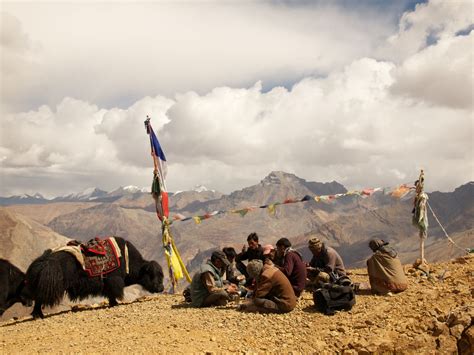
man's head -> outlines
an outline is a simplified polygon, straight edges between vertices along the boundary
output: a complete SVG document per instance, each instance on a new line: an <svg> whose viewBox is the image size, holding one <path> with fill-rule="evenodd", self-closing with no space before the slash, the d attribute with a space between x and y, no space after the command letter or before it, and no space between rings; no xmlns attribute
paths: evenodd
<svg viewBox="0 0 474 355"><path fill-rule="evenodd" d="M320 239L315 237L316 238L311 238L308 242L308 247L313 254L314 255L318 255L322 252L324 245L324 244Z"/></svg>
<svg viewBox="0 0 474 355"><path fill-rule="evenodd" d="M223 251L229 261L229 262L233 262L237 254L234 248L232 247L224 247L222 251Z"/></svg>
<svg viewBox="0 0 474 355"><path fill-rule="evenodd" d="M252 259L254 260L249 261L246 268L250 278L258 278L260 275L263 269L263 263L261 260L257 259Z"/></svg>
<svg viewBox="0 0 474 355"><path fill-rule="evenodd" d="M259 242L259 238L256 232L249 234L247 238L248 245L249 249L254 249L254 250L258 248Z"/></svg>
<svg viewBox="0 0 474 355"><path fill-rule="evenodd" d="M275 256L275 252L276 252L274 247L273 246L273 245L268 244L263 247L263 256L270 259L271 260L273 260Z"/></svg>
<svg viewBox="0 0 474 355"><path fill-rule="evenodd" d="M230 264L225 254L221 251L214 251L211 256L211 261L214 266L220 269L221 269L230 265Z"/></svg>
<svg viewBox="0 0 474 355"><path fill-rule="evenodd" d="M290 247L291 247L291 242L286 238L282 238L278 240L276 244L277 250L277 252L281 255L283 255L286 249Z"/></svg>
<svg viewBox="0 0 474 355"><path fill-rule="evenodd" d="M373 238L375 239L370 240L369 244L369 248L374 252L375 252L381 248L381 247L389 244L389 243L377 238Z"/></svg>

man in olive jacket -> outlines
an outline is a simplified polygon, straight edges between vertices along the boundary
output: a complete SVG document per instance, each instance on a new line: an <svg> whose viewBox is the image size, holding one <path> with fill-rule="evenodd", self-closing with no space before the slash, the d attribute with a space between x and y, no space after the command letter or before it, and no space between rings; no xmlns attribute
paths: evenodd
<svg viewBox="0 0 474 355"><path fill-rule="evenodd" d="M286 313L291 311L295 308L297 300L293 288L288 279L278 268L273 265L268 263L264 264L261 260L256 259L249 262L247 266L247 271L250 277L256 278L256 288L254 292L253 298L249 303L241 305L240 310L248 312L275 313Z"/></svg>
<svg viewBox="0 0 474 355"><path fill-rule="evenodd" d="M201 265L200 269L193 277L190 289L191 289L191 306L196 307L225 306L230 299L230 294L236 294L238 290L235 284L224 285L222 277L224 270L230 264L225 254L221 251L216 251L211 254L211 259Z"/></svg>

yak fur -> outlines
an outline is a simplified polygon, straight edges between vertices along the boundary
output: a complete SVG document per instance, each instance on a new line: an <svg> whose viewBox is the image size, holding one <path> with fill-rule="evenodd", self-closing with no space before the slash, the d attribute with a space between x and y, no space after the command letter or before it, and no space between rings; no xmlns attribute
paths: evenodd
<svg viewBox="0 0 474 355"><path fill-rule="evenodd" d="M73 255L65 251L52 252L49 248L30 265L26 273L27 289L35 303L32 314L33 318L43 318L42 307L47 306L51 307L59 304L66 292L72 301L81 300L91 296L102 296L108 298L110 307L117 305L117 299L122 299L124 295L124 287L129 285L138 284L151 293L163 292L163 272L161 266L155 261L146 261L132 244L119 237L114 237L121 251L120 268L102 276L90 277ZM127 245L129 258L129 274L126 273L125 258L125 245Z"/></svg>
<svg viewBox="0 0 474 355"><path fill-rule="evenodd" d="M25 284L25 274L18 268L7 260L3 259L0 259L0 316L10 307L17 302L21 302L25 306L29 306L32 304L31 300L26 297L23 291Z"/></svg>

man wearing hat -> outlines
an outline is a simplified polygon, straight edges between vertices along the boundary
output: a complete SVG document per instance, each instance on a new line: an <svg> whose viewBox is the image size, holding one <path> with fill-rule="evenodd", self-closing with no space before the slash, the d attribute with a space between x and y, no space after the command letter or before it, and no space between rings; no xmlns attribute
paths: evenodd
<svg viewBox="0 0 474 355"><path fill-rule="evenodd" d="M226 267L230 265L230 264L225 254L221 251L214 251L211 256L211 259L201 265L200 269L193 277L191 285L191 305L194 307L202 307L221 306L226 305L230 299L230 295L238 293L238 287L234 284L224 285L222 277Z"/></svg>
<svg viewBox="0 0 474 355"><path fill-rule="evenodd" d="M406 290L408 286L408 282L401 263L395 250L388 245L389 243L379 239L372 239L369 243L369 248L373 251L373 255L367 260L367 268L372 292L378 294L386 294L389 292L397 293Z"/></svg>
<svg viewBox="0 0 474 355"><path fill-rule="evenodd" d="M313 256L307 269L308 273L309 282L308 286L312 287L313 286L317 287L321 283L333 281L336 278L346 275L344 264L340 255L333 248L326 246L319 238L311 238L308 243L308 249L312 252Z"/></svg>
<svg viewBox="0 0 474 355"><path fill-rule="evenodd" d="M251 277L256 280L256 287L251 301L240 306L240 310L247 312L276 313L286 313L291 311L295 308L297 300L293 288L288 279L274 264L264 263L258 259L254 259L247 264L247 271Z"/></svg>

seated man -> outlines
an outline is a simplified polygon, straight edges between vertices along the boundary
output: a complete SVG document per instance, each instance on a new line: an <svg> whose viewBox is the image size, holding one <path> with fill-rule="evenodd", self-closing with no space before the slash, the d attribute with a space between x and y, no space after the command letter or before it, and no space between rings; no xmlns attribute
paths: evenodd
<svg viewBox="0 0 474 355"><path fill-rule="evenodd" d="M335 249L330 247L326 247L324 243L317 238L311 238L308 243L308 247L313 255L308 267L307 268L309 281L308 286L310 288L317 288L321 283L325 283L333 281L338 278L346 275L345 268L342 259Z"/></svg>
<svg viewBox="0 0 474 355"><path fill-rule="evenodd" d="M211 259L201 265L200 269L193 277L190 289L191 293L191 305L194 307L200 307L221 306L226 305L230 299L230 295L239 293L236 284L231 284L224 286L222 275L226 266L230 264L225 255L222 251L214 251L211 256Z"/></svg>
<svg viewBox="0 0 474 355"><path fill-rule="evenodd" d="M237 254L234 248L232 247L224 247L222 251L223 251L227 258L230 264L226 267L225 272L226 276L225 281L229 283L233 283L237 285L245 283L245 276L241 274L239 270L237 269L235 259Z"/></svg>
<svg viewBox="0 0 474 355"><path fill-rule="evenodd" d="M404 272L403 268L395 250L387 245L390 244L379 239L374 239L369 242L369 246L374 253L367 261L367 267L372 293L382 294L386 294L389 292L397 293L406 290L408 286L408 282Z"/></svg>
<svg viewBox="0 0 474 355"><path fill-rule="evenodd" d="M281 267L277 267L286 275L289 280L297 297L300 296L305 287L307 274L305 262L303 260L302 255L291 247L291 242L286 238L282 238L277 241L276 245L278 254L283 257L283 264Z"/></svg>
<svg viewBox="0 0 474 355"><path fill-rule="evenodd" d="M260 260L255 259L249 262L247 266L247 270L250 276L256 279L256 288L253 294L253 299L248 303L240 305L240 310L248 312L277 313L286 313L291 311L295 308L297 300L292 287L287 277L276 267L270 264L265 264Z"/></svg>
<svg viewBox="0 0 474 355"><path fill-rule="evenodd" d="M273 245L268 244L263 247L263 258L264 258L263 262L266 264L274 264L274 260L276 255L276 251Z"/></svg>
<svg viewBox="0 0 474 355"><path fill-rule="evenodd" d="M259 242L259 238L257 233L252 233L247 236L248 250L244 244L241 254L240 252L236 257L236 264L237 268L246 278L249 282L249 278L246 269L246 265L242 261L246 260L250 261L256 259L263 260L263 249Z"/></svg>

